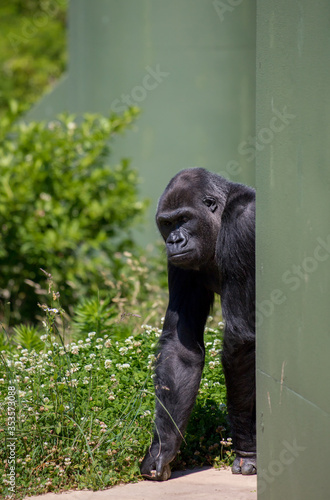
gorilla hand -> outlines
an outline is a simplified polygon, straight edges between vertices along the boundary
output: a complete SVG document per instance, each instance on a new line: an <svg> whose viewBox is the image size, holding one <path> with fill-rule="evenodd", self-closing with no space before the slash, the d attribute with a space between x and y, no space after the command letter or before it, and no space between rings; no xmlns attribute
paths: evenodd
<svg viewBox="0 0 330 500"><path fill-rule="evenodd" d="M160 446L158 442L153 442L150 448L144 458L141 464L140 468L142 476L147 479L152 480L161 481L165 481L169 479L171 475L171 470L169 464L175 457L175 454L173 457L173 452L168 451Z"/></svg>

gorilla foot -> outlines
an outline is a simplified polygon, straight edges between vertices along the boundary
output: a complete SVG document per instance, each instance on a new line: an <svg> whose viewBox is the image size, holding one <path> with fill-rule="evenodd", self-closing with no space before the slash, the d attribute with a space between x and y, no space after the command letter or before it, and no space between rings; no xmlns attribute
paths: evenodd
<svg viewBox="0 0 330 500"><path fill-rule="evenodd" d="M233 464L232 469L232 474L253 475L257 473L256 455L254 453L246 452L238 452Z"/></svg>

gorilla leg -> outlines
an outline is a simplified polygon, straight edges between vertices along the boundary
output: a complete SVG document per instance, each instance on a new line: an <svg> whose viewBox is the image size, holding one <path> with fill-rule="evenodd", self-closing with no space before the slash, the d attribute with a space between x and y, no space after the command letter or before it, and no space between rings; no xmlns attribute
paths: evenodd
<svg viewBox="0 0 330 500"><path fill-rule="evenodd" d="M255 345L254 340L250 339L245 341L241 339L237 342L233 341L229 332L226 332L224 342L222 361L225 375L227 391L227 405L229 418L233 436L233 443L236 453L236 457L232 469L232 473L247 475L256 473L256 421L255 398Z"/></svg>
<svg viewBox="0 0 330 500"><path fill-rule="evenodd" d="M160 339L160 349L157 360L155 379L156 403L156 412L154 436L152 443L141 465L141 474L150 479L165 480L170 477L170 469L168 464L174 459L180 447L189 418L196 399L204 363L204 349L198 344L188 348L182 345L177 336L164 331Z"/></svg>

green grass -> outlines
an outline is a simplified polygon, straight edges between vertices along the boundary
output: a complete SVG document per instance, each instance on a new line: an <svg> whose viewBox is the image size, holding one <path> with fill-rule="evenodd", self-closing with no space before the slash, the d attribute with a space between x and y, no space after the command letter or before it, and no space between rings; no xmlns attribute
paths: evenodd
<svg viewBox="0 0 330 500"><path fill-rule="evenodd" d="M0 487L4 495L13 493L10 489L10 448L6 445L15 443L15 498L52 491L87 488L95 490L140 479L139 464L150 442L153 428L154 394L152 377L155 346L161 331L154 327L144 326L136 336L117 341L111 338L111 330L106 334L98 335L91 332L85 338L66 344L56 326L62 312L54 308L44 308L47 318L44 324L45 331L41 337L43 348L39 351L16 346L1 352L0 375L0 442L5 444L0 451ZM181 450L173 466L177 468L207 464L219 465L224 459L227 464L231 457L230 440L226 440L225 390L223 373L219 361L220 340L218 331L208 328L206 332L206 363L198 397ZM8 410L13 409L14 420L8 421ZM15 400L15 407L9 405L10 400Z"/></svg>

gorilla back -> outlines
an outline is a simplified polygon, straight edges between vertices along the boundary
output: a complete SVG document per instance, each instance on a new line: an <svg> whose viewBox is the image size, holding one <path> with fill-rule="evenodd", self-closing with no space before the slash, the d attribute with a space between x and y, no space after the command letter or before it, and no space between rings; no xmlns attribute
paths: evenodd
<svg viewBox="0 0 330 500"><path fill-rule="evenodd" d="M205 352L203 338L205 323L214 299L214 293L220 294L225 328L222 356L227 392L227 406L236 456L232 469L233 474L256 474L255 368L255 192L252 188L232 182L200 168L191 168L180 172L170 181L159 201L156 217L157 225L166 245L168 268L169 301L162 334L159 341L157 361L155 371L156 412L154 438L141 466L141 473L149 479L164 480L171 476L169 463L174 459L180 447L190 414L195 402L203 369Z"/></svg>

